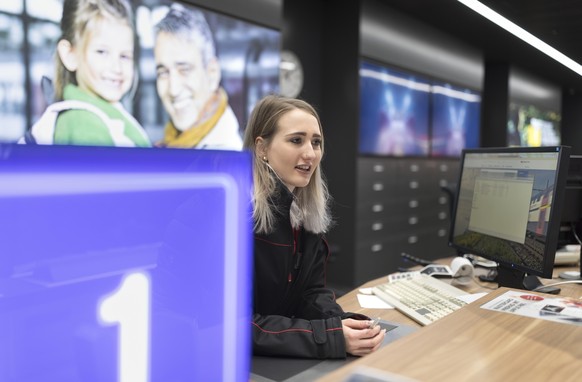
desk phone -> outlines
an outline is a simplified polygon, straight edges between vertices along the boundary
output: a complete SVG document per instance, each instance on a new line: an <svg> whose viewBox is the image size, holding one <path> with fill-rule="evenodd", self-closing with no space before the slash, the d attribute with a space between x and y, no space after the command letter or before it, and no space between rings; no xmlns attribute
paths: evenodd
<svg viewBox="0 0 582 382"><path fill-rule="evenodd" d="M453 273L449 266L437 264L432 264L426 266L419 270L415 271L400 272L391 274L388 277L388 281L391 282L398 280L415 278L422 274L424 274L435 277L453 277Z"/></svg>

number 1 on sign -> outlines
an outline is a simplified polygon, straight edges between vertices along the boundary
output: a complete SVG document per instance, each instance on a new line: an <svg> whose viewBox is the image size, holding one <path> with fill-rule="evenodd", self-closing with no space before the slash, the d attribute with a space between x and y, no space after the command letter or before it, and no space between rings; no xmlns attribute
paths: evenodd
<svg viewBox="0 0 582 382"><path fill-rule="evenodd" d="M128 274L122 279L119 288L106 296L98 303L98 317L107 325L119 324L118 353L118 382L149 382L150 327L150 292L151 288L149 276L145 273L138 272Z"/></svg>

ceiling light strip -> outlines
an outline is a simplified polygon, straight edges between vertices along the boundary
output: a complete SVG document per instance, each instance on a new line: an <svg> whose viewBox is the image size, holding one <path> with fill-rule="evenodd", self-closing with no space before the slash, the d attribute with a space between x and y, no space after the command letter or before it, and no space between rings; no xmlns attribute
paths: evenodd
<svg viewBox="0 0 582 382"><path fill-rule="evenodd" d="M511 33L547 55L562 64L576 73L582 76L582 65L573 60L533 35L493 10L490 8L475 0L458 0L458 1Z"/></svg>

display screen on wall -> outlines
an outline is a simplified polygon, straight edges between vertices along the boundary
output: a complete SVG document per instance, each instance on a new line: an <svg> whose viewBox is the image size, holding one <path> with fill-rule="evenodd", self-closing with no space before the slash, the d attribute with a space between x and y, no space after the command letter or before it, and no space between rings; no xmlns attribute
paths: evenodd
<svg viewBox="0 0 582 382"><path fill-rule="evenodd" d="M130 6L129 18L122 14L111 18L86 14L90 22L78 42L73 44L78 64L76 69L66 45L58 45L62 37L63 0L14 0L0 5L0 142L17 142L26 134L55 100L53 90L60 87L55 79L55 56L64 57L76 83L81 91L89 88L93 93L88 101L123 121L125 137L116 137L115 128L99 116L88 114L92 111L59 112L59 120L68 113L66 129L57 123L48 124L56 129L51 135L44 126L38 143L59 144L217 148L226 140L225 149L241 148L240 138L231 139L232 134L241 135L250 111L258 99L267 94L278 92L280 37L279 31L180 2L160 0L125 0ZM201 25L205 23L209 26L208 38L215 43L215 55L192 45L200 41L193 29L184 29L185 25ZM65 98L87 101L84 93L65 90ZM175 18L166 23L166 29L157 34L158 28L172 9ZM193 133L191 127L205 126L206 131L202 138ZM89 120L97 118L101 126L91 130ZM95 76L76 81L83 71ZM86 114L76 121L71 114ZM211 144L205 145L204 138L210 138ZM179 34L169 32L173 27ZM124 4L123 0L110 0ZM112 111L112 105L119 111ZM212 63L215 56L217 65Z"/></svg>
<svg viewBox="0 0 582 382"><path fill-rule="evenodd" d="M364 154L384 156L427 156L429 152L429 119L430 85L429 81L421 77L385 67L371 62L362 61L360 67L360 113L359 150L360 154Z"/></svg>
<svg viewBox="0 0 582 382"><path fill-rule="evenodd" d="M479 148L480 122L480 111L481 97L477 92L453 86L449 84L434 82L431 91L432 108L431 139L431 156L459 157L464 148Z"/></svg>
<svg viewBox="0 0 582 382"><path fill-rule="evenodd" d="M509 146L529 147L552 146L561 144L560 127L561 115L555 111L545 110L532 105L528 105L517 102L510 102L507 129L507 140Z"/></svg>

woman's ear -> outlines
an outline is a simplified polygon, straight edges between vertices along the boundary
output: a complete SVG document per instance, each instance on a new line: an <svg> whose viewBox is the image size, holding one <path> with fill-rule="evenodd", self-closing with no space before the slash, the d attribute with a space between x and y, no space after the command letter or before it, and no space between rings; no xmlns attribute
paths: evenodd
<svg viewBox="0 0 582 382"><path fill-rule="evenodd" d="M255 151L256 155L260 158L266 157L267 152L266 147L265 140L261 137L257 137L255 140Z"/></svg>
<svg viewBox="0 0 582 382"><path fill-rule="evenodd" d="M78 59L77 54L71 43L65 39L60 39L57 44L57 52L61 61L67 70L71 72L75 72L78 67Z"/></svg>

